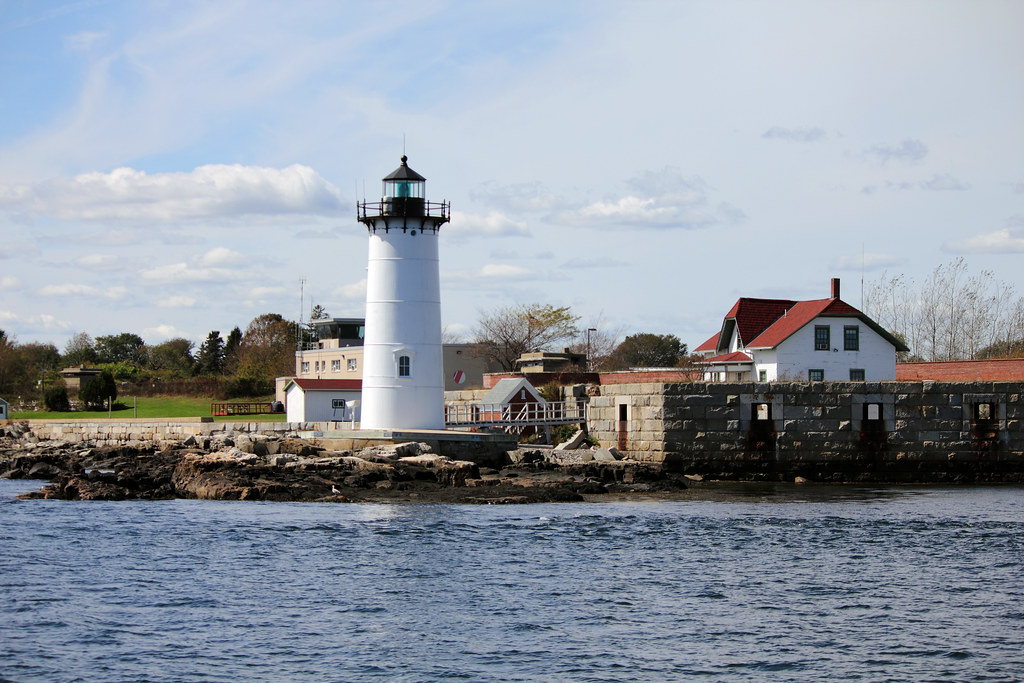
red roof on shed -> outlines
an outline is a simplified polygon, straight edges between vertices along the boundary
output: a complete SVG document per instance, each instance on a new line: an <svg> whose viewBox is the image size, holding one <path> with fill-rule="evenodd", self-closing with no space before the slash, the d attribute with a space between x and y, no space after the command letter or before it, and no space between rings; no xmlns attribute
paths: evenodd
<svg viewBox="0 0 1024 683"><path fill-rule="evenodd" d="M345 379L325 379L295 378L286 384L286 390L293 383L306 391L355 390L361 390L361 380Z"/></svg>

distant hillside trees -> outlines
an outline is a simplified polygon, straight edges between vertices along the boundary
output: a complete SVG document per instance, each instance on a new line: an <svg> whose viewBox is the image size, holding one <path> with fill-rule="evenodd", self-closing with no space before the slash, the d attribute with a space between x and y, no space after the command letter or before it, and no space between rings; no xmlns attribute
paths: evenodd
<svg viewBox="0 0 1024 683"><path fill-rule="evenodd" d="M865 288L863 311L905 342L911 349L909 359L932 361L960 360L1015 355L1024 347L1024 299L1016 294L1012 285L997 280L991 271L983 271L977 275L970 274L966 261L961 257L949 263L938 266L925 281L918 283L908 276L884 274Z"/></svg>

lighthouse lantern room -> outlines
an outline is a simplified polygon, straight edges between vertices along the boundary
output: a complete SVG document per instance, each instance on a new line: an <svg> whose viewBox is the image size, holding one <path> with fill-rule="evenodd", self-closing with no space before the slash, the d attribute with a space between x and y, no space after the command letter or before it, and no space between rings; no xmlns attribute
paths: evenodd
<svg viewBox="0 0 1024 683"><path fill-rule="evenodd" d="M411 169L403 154L400 167L383 179L383 196L380 201L364 201L357 204L358 219L368 227L369 238L362 392L361 425L362 429L444 429L444 382L442 358L438 241L439 228L450 219L450 204L446 202L428 202L425 198L425 178Z"/></svg>

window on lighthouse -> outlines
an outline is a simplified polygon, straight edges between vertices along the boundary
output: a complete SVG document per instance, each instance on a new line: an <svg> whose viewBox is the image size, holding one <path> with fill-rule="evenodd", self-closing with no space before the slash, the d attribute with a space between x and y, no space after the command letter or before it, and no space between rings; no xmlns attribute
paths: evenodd
<svg viewBox="0 0 1024 683"><path fill-rule="evenodd" d="M398 358L398 377L409 377L411 369L410 356L403 355Z"/></svg>

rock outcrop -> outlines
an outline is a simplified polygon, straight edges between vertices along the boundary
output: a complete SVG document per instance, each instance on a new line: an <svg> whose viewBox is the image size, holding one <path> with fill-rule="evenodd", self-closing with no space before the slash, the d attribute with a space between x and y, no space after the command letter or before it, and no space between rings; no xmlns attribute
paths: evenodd
<svg viewBox="0 0 1024 683"><path fill-rule="evenodd" d="M215 439L186 438L172 448L164 444L92 447L87 444L38 441L28 431L0 437L0 477L48 479L51 483L23 497L73 500L190 499L334 502L432 502L490 504L581 501L587 495L681 490L685 481L655 465L618 460L616 454L585 458L580 451L563 451L555 457L549 451L523 450L509 453L503 465L496 467L492 456L482 463L453 459L433 452L428 444L413 442L371 447L356 451L331 451L299 438L222 437Z"/></svg>

